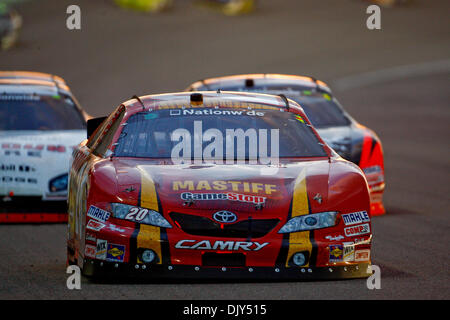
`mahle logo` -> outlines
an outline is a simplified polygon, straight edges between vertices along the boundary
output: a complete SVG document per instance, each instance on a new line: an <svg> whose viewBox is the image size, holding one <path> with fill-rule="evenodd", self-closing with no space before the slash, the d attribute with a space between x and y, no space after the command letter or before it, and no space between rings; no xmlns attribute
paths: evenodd
<svg viewBox="0 0 450 320"><path fill-rule="evenodd" d="M242 164L247 162L250 164L274 165L279 163L279 129L260 129L250 128L244 131L242 128L225 129L225 135L221 130L214 128L210 128L203 132L203 121L194 121L194 125L193 134L188 130L184 128L175 129L171 134L171 142L177 142L171 151L171 157L174 164L191 163L192 158L196 164L204 163L227 164Z"/></svg>

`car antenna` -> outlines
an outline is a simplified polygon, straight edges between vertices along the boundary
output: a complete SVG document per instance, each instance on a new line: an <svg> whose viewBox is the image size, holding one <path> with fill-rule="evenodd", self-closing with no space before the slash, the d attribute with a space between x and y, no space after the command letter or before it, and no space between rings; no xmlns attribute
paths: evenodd
<svg viewBox="0 0 450 320"><path fill-rule="evenodd" d="M143 110L145 110L145 106L141 99L136 95L133 95L132 98L137 100L142 106Z"/></svg>
<svg viewBox="0 0 450 320"><path fill-rule="evenodd" d="M283 94L279 94L278 96L282 98L282 100L285 102L286 108L289 112L289 102L285 95Z"/></svg>

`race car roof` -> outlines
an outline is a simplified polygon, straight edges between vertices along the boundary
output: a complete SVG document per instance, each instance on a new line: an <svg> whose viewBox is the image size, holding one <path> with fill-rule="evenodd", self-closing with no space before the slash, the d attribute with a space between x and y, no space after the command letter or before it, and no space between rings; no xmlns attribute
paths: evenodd
<svg viewBox="0 0 450 320"><path fill-rule="evenodd" d="M267 85L276 86L303 86L309 89L318 88L331 94L331 90L326 83L323 82L312 77L293 75L275 74L242 74L240 75L236 75L212 78L201 80L194 83L187 88L186 91L227 89L227 87L259 87Z"/></svg>
<svg viewBox="0 0 450 320"><path fill-rule="evenodd" d="M22 71L0 71L0 94L16 93L25 94L30 94L34 93L39 94L54 94L59 92L63 92L70 95L70 90L64 80L60 77L46 73Z"/></svg>
<svg viewBox="0 0 450 320"><path fill-rule="evenodd" d="M187 108L196 107L211 108L219 105L225 107L243 108L250 107L257 108L266 106L281 109L296 109L302 113L304 113L303 109L294 101L281 96L256 93L241 92L221 91L214 92L210 91L202 91L198 92L186 92L159 94L136 97L136 96L122 104L126 107L128 111L137 112L144 109L165 108Z"/></svg>

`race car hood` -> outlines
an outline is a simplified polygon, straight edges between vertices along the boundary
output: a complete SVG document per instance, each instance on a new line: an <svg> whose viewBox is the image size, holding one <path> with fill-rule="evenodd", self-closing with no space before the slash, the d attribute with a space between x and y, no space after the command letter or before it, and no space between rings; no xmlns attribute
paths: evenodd
<svg viewBox="0 0 450 320"><path fill-rule="evenodd" d="M289 207L296 188L301 182L305 182L305 187L302 191L304 195L311 203L310 209L325 211L334 205L328 201L328 191L330 164L328 160L294 162L282 164L278 168L256 165L185 165L159 164L154 161L123 160L115 159L111 161L106 161L98 164L95 169L94 185L100 186L97 194L99 201L112 201L106 199L117 198L113 201L125 201L131 204L138 205L165 212L187 212L199 214L204 211L208 212L227 209L234 212L251 214L257 212L259 216L270 215L278 215L282 212L289 213ZM103 189L102 186L111 185L114 179L118 188ZM317 201L313 200L316 196Z"/></svg>
<svg viewBox="0 0 450 320"><path fill-rule="evenodd" d="M316 179L321 179L327 181L328 162L324 161L322 170L312 172L312 162L306 162L299 164L288 164L271 172L268 168L247 166L193 166L179 167L175 170L171 167L168 171L163 170L156 173L151 167L145 166L139 167L145 180L147 176L153 176L158 183L159 196L162 202L173 208L196 210L219 210L226 208L240 212L254 212L261 208L265 208L260 211L270 211L278 207L289 205L285 199L290 199L293 192L296 180L302 171L311 178L314 174Z"/></svg>
<svg viewBox="0 0 450 320"><path fill-rule="evenodd" d="M41 196L44 198L50 198L54 195L60 196L66 194L67 190L60 190L52 192L49 186L50 181L55 178L62 175L67 174L69 167L69 161L73 148L85 138L86 134L85 130L67 130L63 131L0 131L0 174L2 182L0 186L0 194L5 195L12 193L17 196Z"/></svg>

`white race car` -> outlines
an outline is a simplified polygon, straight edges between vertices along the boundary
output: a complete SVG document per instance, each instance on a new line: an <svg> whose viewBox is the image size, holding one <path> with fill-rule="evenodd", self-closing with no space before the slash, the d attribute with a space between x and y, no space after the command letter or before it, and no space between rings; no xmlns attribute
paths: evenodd
<svg viewBox="0 0 450 320"><path fill-rule="evenodd" d="M86 121L89 117L81 108L62 78L48 74L32 72L0 72L0 223L11 222L61 222L67 220L66 207L69 160L74 146L86 138Z"/></svg>

